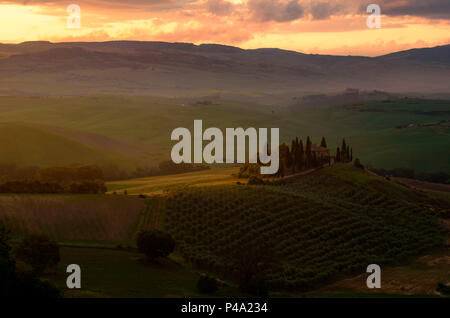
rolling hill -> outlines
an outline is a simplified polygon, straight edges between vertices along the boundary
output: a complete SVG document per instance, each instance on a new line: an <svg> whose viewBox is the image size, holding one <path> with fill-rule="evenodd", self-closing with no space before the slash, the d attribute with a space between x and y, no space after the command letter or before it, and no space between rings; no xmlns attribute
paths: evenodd
<svg viewBox="0 0 450 318"><path fill-rule="evenodd" d="M431 172L439 171L450 172L450 166L447 159L450 155L448 144L450 105L449 101L414 99L394 99L379 101L368 101L347 105L300 108L277 107L210 97L194 98L166 98L119 96L47 97L5 97L0 97L0 123L4 123L0 146L8 150L8 155L3 156L0 160L37 165L83 162L97 163L111 161L125 168L156 165L163 160L168 160L173 143L170 139L171 132L178 127L192 128L194 119L202 119L205 127L217 127L223 129L230 127L279 127L281 142L289 142L297 136L304 139L309 135L316 144L324 135L333 154L344 137L353 148L355 156L373 167L389 169L402 167ZM18 129L17 122L28 130L37 130L38 134L29 140L18 133L23 147L19 147L10 140ZM59 144L73 143L84 149L76 152L72 146L64 145L48 150L46 138L57 138ZM45 138L36 139L43 132ZM7 126L16 129L8 131Z"/></svg>
<svg viewBox="0 0 450 318"><path fill-rule="evenodd" d="M367 264L399 264L412 257L443 246L446 240L446 232L428 207L433 203L433 209L449 210L449 201L436 202L431 196L405 188L347 165L337 165L300 178L295 182L281 186L222 186L181 190L172 192L164 204L149 210L149 216L161 213L159 226L171 233L178 242L180 251L185 258L199 267L216 271L225 275L243 258L252 257L260 248L260 260L266 259L262 255L270 255L278 262L267 266L266 278L272 287L296 291L305 291L327 283L337 278L364 272Z"/></svg>
<svg viewBox="0 0 450 318"><path fill-rule="evenodd" d="M113 151L106 152L108 144L104 143L105 146L93 143L95 138L92 137L88 140L84 142L75 135L67 133L59 133L58 129L44 128L31 125L16 123L0 123L0 143L2 150L2 155L0 158L0 163L14 163L19 167L36 165L41 166L83 164L91 164L108 165L115 164L124 167L132 167L136 165L135 159L127 156L122 153ZM97 139L102 140L102 136ZM84 133L80 136L86 136Z"/></svg>
<svg viewBox="0 0 450 318"><path fill-rule="evenodd" d="M95 93L158 96L186 96L206 91L219 91L225 95L237 95L243 98L253 95L253 99L262 102L276 102L281 95L297 95L309 92L331 92L353 87L401 92L448 93L449 71L448 46L410 50L373 58L357 56L338 56L311 54L269 48L245 50L239 48L214 44L195 45L187 43L142 42L135 41L114 41L110 42L66 42L62 43L34 42L0 45L0 93L10 95L75 95Z"/></svg>

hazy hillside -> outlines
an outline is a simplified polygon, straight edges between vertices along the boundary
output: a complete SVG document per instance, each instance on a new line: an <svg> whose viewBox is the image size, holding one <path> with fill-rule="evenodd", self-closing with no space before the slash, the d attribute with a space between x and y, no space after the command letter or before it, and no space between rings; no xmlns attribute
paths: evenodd
<svg viewBox="0 0 450 318"><path fill-rule="evenodd" d="M27 166L67 165L76 164L91 164L106 165L115 164L125 168L130 168L136 165L136 159L119 152L115 152L112 148L108 153L105 148L99 145L96 147L89 145L89 142L82 142L72 135L52 132L51 129L45 129L24 124L12 123L0 123L0 143L2 151L2 155L0 158L0 163L13 163L20 167Z"/></svg>
<svg viewBox="0 0 450 318"><path fill-rule="evenodd" d="M184 96L209 91L220 91L225 94L253 95L263 101L276 102L276 98L267 100L267 95L296 94L311 92L330 92L352 87L383 90L431 93L436 92L448 92L450 79L449 46L405 51L374 58L351 56L312 55L277 49L265 49L247 50L221 45L197 45L182 43L117 41L113 42L66 43L32 42L17 44L0 45L0 94L69 95L101 93Z"/></svg>
<svg viewBox="0 0 450 318"><path fill-rule="evenodd" d="M333 155L344 137L353 148L355 157L360 158L364 164L389 169L401 167L415 168L419 171L443 171L450 172L448 138L450 131L450 102L413 99L397 99L329 107L301 108L284 108L212 98L173 99L144 97L90 96L90 97L0 97L0 123L4 123L0 140L0 148L6 152L0 160L38 165L59 163L64 164L93 161L89 163L117 162L120 166L155 165L161 161L169 159L171 147L174 143L170 140L170 134L176 127L187 127L192 130L194 119L202 119L205 127L218 127L222 129L229 127L279 127L281 142L289 142L297 136L305 139L309 135L316 144L325 136ZM82 147L80 151L73 150Z"/></svg>

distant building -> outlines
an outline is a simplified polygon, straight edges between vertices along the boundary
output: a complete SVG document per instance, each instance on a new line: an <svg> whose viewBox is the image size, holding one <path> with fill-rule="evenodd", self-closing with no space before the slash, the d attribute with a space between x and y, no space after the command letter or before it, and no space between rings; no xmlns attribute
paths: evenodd
<svg viewBox="0 0 450 318"><path fill-rule="evenodd" d="M326 148L312 144L311 147L311 152L316 154L316 156L318 159L321 158L327 158L330 154L330 152L328 148Z"/></svg>

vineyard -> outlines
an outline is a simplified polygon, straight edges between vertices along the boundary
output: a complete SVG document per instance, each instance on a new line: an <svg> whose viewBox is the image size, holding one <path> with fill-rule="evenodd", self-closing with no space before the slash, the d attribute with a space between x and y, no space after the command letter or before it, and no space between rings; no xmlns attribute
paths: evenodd
<svg viewBox="0 0 450 318"><path fill-rule="evenodd" d="M295 182L280 186L253 186L233 185L179 190L170 194L165 203L164 228L175 237L183 257L199 267L222 273L230 273L233 267L232 255L244 246L264 246L276 261L267 272L267 279L272 288L302 291L317 287L337 278L364 272L368 264L398 264L433 248L444 245L446 231L439 225L438 218L426 207L437 203L426 195L390 182L348 165L338 165L303 177Z"/></svg>
<svg viewBox="0 0 450 318"><path fill-rule="evenodd" d="M144 201L135 197L94 195L0 195L0 220L12 233L13 238L19 238L32 233L44 234L59 242L76 241L108 242L115 243L131 243L132 235L141 212L144 208Z"/></svg>

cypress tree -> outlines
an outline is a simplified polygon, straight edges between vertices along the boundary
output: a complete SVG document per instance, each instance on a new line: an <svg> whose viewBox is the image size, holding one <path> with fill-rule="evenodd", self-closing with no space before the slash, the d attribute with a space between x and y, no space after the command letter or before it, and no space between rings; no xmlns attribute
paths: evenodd
<svg viewBox="0 0 450 318"><path fill-rule="evenodd" d="M282 168L282 176L284 176L285 169L285 165L287 167L291 167L290 154L289 146L288 146L284 143L279 146L280 170L282 166Z"/></svg>
<svg viewBox="0 0 450 318"><path fill-rule="evenodd" d="M337 147L336 156L336 162L340 162L341 160L341 153L339 147Z"/></svg>
<svg viewBox="0 0 450 318"><path fill-rule="evenodd" d="M309 136L307 137L306 146L306 154L307 156L311 154L311 141Z"/></svg>
<svg viewBox="0 0 450 318"><path fill-rule="evenodd" d="M306 146L306 167L308 168L310 167L312 163L311 148L311 141L309 136L307 137Z"/></svg>
<svg viewBox="0 0 450 318"><path fill-rule="evenodd" d="M301 139L299 142L299 143L297 151L298 151L298 158L297 167L299 171L301 171L303 167L304 163L304 152L303 143Z"/></svg>
<svg viewBox="0 0 450 318"><path fill-rule="evenodd" d="M322 139L320 145L322 147L327 148L327 144L325 138L326 137L322 137Z"/></svg>
<svg viewBox="0 0 450 318"><path fill-rule="evenodd" d="M341 161L344 162L345 162L347 158L346 157L347 147L346 142L344 137L343 139L341 149Z"/></svg>
<svg viewBox="0 0 450 318"><path fill-rule="evenodd" d="M297 164L298 159L297 156L298 152L297 151L297 144L295 138L293 141L292 139L291 148L292 166L292 173L295 173L295 171Z"/></svg>

